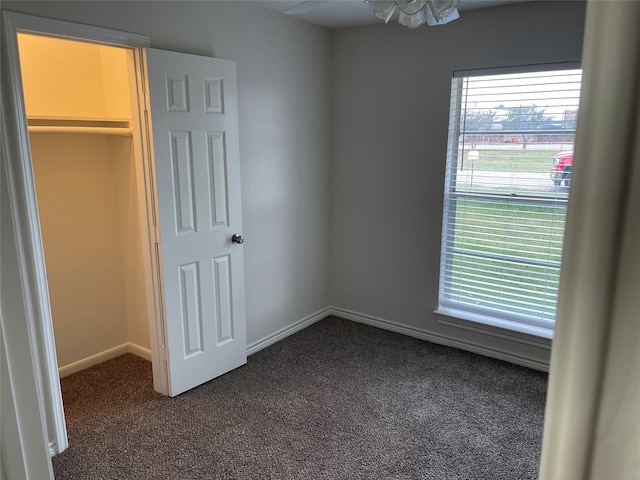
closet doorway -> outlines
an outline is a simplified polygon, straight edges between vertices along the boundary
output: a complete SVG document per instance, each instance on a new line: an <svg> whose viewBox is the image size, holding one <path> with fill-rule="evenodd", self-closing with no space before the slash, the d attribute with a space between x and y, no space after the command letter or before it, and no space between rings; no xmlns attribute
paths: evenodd
<svg viewBox="0 0 640 480"><path fill-rule="evenodd" d="M7 82L3 84L3 123L8 133L7 189L15 199L9 210L20 239L19 277L26 306L29 342L42 375L38 379L52 456L68 446L59 377L128 351L143 357L151 355L155 390L166 395L177 395L247 363L244 293L244 274L236 67L233 61L148 48L147 36L3 11L3 63L7 58ZM66 46L56 43L55 51L29 53L27 43L66 42L79 50L63 52ZM73 320L71 325L56 326L60 311ZM99 321L86 321L90 309ZM107 323L119 314L116 327ZM90 282L98 287L89 294ZM146 316L148 335L141 319Z"/></svg>
<svg viewBox="0 0 640 480"><path fill-rule="evenodd" d="M34 176L46 266L59 372L61 377L129 352L151 361L149 293L146 283L148 225L146 218L141 152L134 139L140 137L134 114L138 108L132 49L23 33L18 33L18 43Z"/></svg>

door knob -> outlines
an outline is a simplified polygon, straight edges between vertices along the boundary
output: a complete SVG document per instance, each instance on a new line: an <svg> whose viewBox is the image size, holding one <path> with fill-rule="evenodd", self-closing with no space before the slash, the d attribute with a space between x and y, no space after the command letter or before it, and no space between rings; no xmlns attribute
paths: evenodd
<svg viewBox="0 0 640 480"><path fill-rule="evenodd" d="M242 244L244 241L244 239L242 235L237 234L233 234L231 239L232 243L238 244Z"/></svg>

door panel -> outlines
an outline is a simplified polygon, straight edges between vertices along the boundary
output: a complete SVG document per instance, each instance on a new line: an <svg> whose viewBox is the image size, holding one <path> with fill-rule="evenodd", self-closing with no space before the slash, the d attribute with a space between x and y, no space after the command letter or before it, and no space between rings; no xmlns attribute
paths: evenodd
<svg viewBox="0 0 640 480"><path fill-rule="evenodd" d="M146 49L160 235L160 244L165 313L165 331L170 395L174 396L225 373L246 363L246 336L244 294L244 271L242 246L231 242L231 236L242 232L235 62L153 49Z"/></svg>

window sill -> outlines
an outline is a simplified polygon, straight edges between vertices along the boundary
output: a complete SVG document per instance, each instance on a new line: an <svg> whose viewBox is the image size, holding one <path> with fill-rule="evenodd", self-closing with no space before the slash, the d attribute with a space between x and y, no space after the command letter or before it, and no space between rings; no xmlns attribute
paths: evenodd
<svg viewBox="0 0 640 480"><path fill-rule="evenodd" d="M439 324L471 331L533 346L550 350L553 337L553 329L528 325L484 315L476 314L446 307L440 307L433 312L436 319Z"/></svg>

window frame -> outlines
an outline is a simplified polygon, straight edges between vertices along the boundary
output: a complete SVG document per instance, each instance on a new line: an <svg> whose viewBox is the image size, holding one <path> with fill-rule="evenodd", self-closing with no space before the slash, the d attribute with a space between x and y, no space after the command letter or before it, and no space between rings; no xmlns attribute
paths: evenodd
<svg viewBox="0 0 640 480"><path fill-rule="evenodd" d="M454 230L451 224L457 218L455 213L459 198L475 198L485 200L500 198L508 198L510 202L567 204L569 195L565 199L551 198L540 195L518 195L482 193L462 192L455 192L457 170L459 159L459 138L462 133L461 116L464 99L462 78L498 75L521 74L541 72L582 69L580 62L563 62L455 71L452 76L446 166L443 199L443 213L440 255L440 264L438 294L438 307L433 313L439 324L456 327L487 334L536 346L549 347L554 334L555 321L541 320L532 320L523 321L522 317L505 312L497 316L494 310L481 307L473 308L455 308L463 303L444 298L448 283L446 266L451 265L452 251L446 247L446 237ZM575 128L569 131L575 135Z"/></svg>

